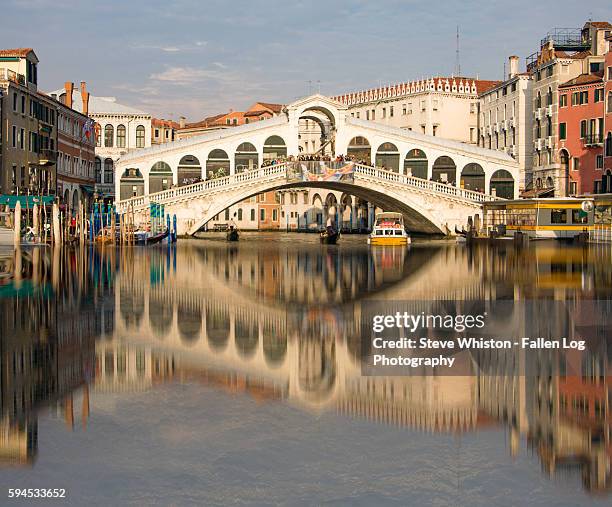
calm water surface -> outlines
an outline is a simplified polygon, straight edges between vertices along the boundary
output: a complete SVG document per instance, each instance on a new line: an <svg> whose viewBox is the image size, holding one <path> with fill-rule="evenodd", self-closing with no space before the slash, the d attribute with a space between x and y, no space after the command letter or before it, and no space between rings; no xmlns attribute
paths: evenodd
<svg viewBox="0 0 612 507"><path fill-rule="evenodd" d="M0 251L1 372L0 505L20 504L6 497L8 488L65 488L68 505L430 505L446 506L533 505L552 506L611 505L610 348L585 351L572 359L578 366L574 378L557 366L555 354L542 357L536 377L526 382L503 357L488 357L486 377L475 367L473 375L458 377L362 377L360 347L365 313L372 301L420 300L429 301L548 299L566 301L580 319L581 302L612 296L612 250L541 243L526 249L463 246L441 242L421 242L407 249L369 249L364 237L344 236L340 246L321 247L311 235L246 234L237 245L214 239L185 241L171 249L90 250L86 254L46 250Z"/></svg>

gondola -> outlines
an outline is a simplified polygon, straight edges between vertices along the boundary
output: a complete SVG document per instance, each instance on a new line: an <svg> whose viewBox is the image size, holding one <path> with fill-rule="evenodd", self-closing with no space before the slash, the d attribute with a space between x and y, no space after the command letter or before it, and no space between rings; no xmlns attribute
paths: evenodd
<svg viewBox="0 0 612 507"><path fill-rule="evenodd" d="M232 229L228 231L226 237L227 241L235 242L239 240L239 233L237 229Z"/></svg>
<svg viewBox="0 0 612 507"><path fill-rule="evenodd" d="M322 244L326 244L331 245L336 244L340 236L340 232L339 231L327 232L329 231L324 231L320 233L320 240Z"/></svg>
<svg viewBox="0 0 612 507"><path fill-rule="evenodd" d="M162 241L169 236L169 230L166 229L164 232L151 236L146 238L146 244L149 245L158 243Z"/></svg>
<svg viewBox="0 0 612 507"><path fill-rule="evenodd" d="M457 236L461 236L465 237L467 236L467 232L465 229L459 230L457 226L455 224L455 233Z"/></svg>

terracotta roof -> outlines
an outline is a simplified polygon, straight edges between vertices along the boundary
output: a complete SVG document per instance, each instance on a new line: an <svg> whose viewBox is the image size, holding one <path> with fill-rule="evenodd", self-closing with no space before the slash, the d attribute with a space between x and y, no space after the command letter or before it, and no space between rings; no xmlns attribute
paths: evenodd
<svg viewBox="0 0 612 507"><path fill-rule="evenodd" d="M612 28L612 24L608 22L597 22L591 21L589 24L594 27L597 28Z"/></svg>
<svg viewBox="0 0 612 507"><path fill-rule="evenodd" d="M490 80L478 80L474 81L476 82L477 93L480 94L500 84L501 84L502 81Z"/></svg>
<svg viewBox="0 0 612 507"><path fill-rule="evenodd" d="M266 108L271 110L276 113L280 113L282 111L283 105L281 104L270 103L260 102L255 103L261 105Z"/></svg>
<svg viewBox="0 0 612 507"><path fill-rule="evenodd" d="M580 59L584 59L592 54L590 50L586 50L574 53L568 53L564 51L559 50L555 50L555 57L558 58Z"/></svg>
<svg viewBox="0 0 612 507"><path fill-rule="evenodd" d="M602 83L603 79L602 75L596 74L582 74L558 86L561 88L569 87L573 86L589 84L598 83Z"/></svg>
<svg viewBox="0 0 612 507"><path fill-rule="evenodd" d="M258 116L262 114L269 113L269 110L256 110L252 111L248 111L244 113L244 116Z"/></svg>
<svg viewBox="0 0 612 507"><path fill-rule="evenodd" d="M216 121L225 116L226 116L226 113L222 113L214 116L208 117L198 122L188 123L185 126L185 128L189 128L206 127L213 125L215 121Z"/></svg>
<svg viewBox="0 0 612 507"><path fill-rule="evenodd" d="M160 119L156 118L152 118L151 121L152 126L176 128L180 128L178 123L171 120Z"/></svg>
<svg viewBox="0 0 612 507"><path fill-rule="evenodd" d="M27 56L30 52L34 52L32 48L16 48L14 49L0 49L0 57L18 57L22 58Z"/></svg>

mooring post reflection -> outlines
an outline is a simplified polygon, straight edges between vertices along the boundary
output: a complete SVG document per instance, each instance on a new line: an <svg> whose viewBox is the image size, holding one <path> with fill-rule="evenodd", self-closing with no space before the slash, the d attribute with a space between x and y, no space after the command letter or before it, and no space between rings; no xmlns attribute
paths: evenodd
<svg viewBox="0 0 612 507"><path fill-rule="evenodd" d="M593 306L589 301L609 297L612 287L611 251L546 245L528 249L476 247L467 249L443 243L416 245L410 249L369 249L356 243L330 248L303 241L299 244L244 242L238 245L196 241L179 246L144 249L85 249L77 252L58 249L23 249L0 254L0 290L2 357L2 460L8 465L34 464L38 448L49 444L38 439L39 418L54 414L65 421L67 431L96 431L96 404L110 397L121 398L175 383L203 384L263 401L279 400L307 413L337 413L343 420L355 418L417 431L480 435L483 430L498 430L506 443L508 460L529 449L540 463L544 478L569 473L579 477L586 491L610 492L612 444L610 437L610 349L607 345L611 330L593 325L610 305ZM363 339L369 332L373 301L429 301L427 311L450 307L479 313L493 300L536 299L565 301L569 318L546 317L558 334L587 342L585 350L558 351L500 350L460 351L455 355L466 374L447 376L423 369L409 376L365 376L362 371ZM513 312L495 312L493 323L501 331L526 319L519 307Z"/></svg>

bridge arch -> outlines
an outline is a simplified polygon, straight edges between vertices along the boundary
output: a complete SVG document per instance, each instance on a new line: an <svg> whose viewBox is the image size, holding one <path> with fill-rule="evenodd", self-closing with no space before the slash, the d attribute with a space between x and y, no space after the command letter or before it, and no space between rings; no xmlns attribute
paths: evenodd
<svg viewBox="0 0 612 507"><path fill-rule="evenodd" d="M396 144L389 142L384 142L377 148L375 165L384 169L390 170L394 172L399 172L399 162L400 154Z"/></svg>
<svg viewBox="0 0 612 507"><path fill-rule="evenodd" d="M157 161L151 168L149 172L148 183L149 181L149 194L166 190L172 186L173 178L173 173L171 168L165 161Z"/></svg>
<svg viewBox="0 0 612 507"><path fill-rule="evenodd" d="M259 167L259 155L257 149L254 144L248 141L246 141L239 144L236 149L235 152L234 172L239 173L256 169Z"/></svg>
<svg viewBox="0 0 612 507"><path fill-rule="evenodd" d="M143 176L139 169L135 168L126 168L120 179L120 199L126 199L144 195L145 187L145 181Z"/></svg>
<svg viewBox="0 0 612 507"><path fill-rule="evenodd" d="M280 158L285 158L287 155L287 146L284 140L281 136L277 135L272 135L267 138L264 142L263 151L263 161Z"/></svg>
<svg viewBox="0 0 612 507"><path fill-rule="evenodd" d="M177 186L183 186L195 183L197 181L202 179L202 168L199 159L193 155L185 155L180 159L177 170Z"/></svg>
<svg viewBox="0 0 612 507"><path fill-rule="evenodd" d="M213 179L219 177L230 175L231 165L229 157L226 151L222 149L212 149L209 153L206 162L206 175L205 179Z"/></svg>
<svg viewBox="0 0 612 507"><path fill-rule="evenodd" d="M428 179L428 160L424 151L415 148L408 151L404 159L404 171L406 175L410 175L417 178Z"/></svg>
<svg viewBox="0 0 612 507"><path fill-rule="evenodd" d="M345 152L348 156L352 157L357 161L363 161L364 164L369 165L371 164L371 156L372 148L370 143L368 139L364 136L359 135L352 138L349 142Z"/></svg>
<svg viewBox="0 0 612 507"><path fill-rule="evenodd" d="M467 163L461 172L460 187L469 190L477 191L483 193L485 190L485 172L481 165L477 163Z"/></svg>
<svg viewBox="0 0 612 507"><path fill-rule="evenodd" d="M514 199L514 189L515 183L514 179L509 171L502 169L498 169L491 175L489 193L505 199Z"/></svg>
<svg viewBox="0 0 612 507"><path fill-rule="evenodd" d="M451 157L447 156L439 156L435 161L432 167L432 179L437 182L445 182L456 186L456 176L457 166Z"/></svg>

